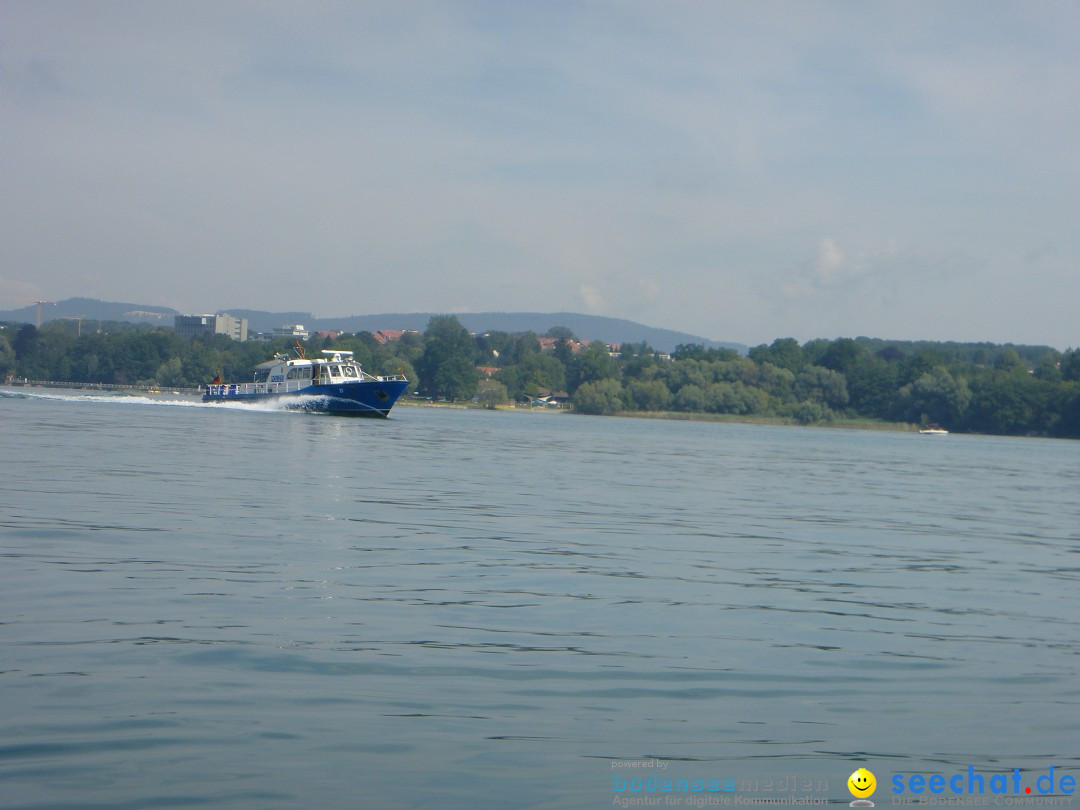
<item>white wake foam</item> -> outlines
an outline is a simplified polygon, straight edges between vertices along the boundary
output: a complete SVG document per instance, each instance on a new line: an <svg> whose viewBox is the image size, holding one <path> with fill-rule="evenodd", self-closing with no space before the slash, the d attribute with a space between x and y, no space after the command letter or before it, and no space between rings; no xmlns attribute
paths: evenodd
<svg viewBox="0 0 1080 810"><path fill-rule="evenodd" d="M113 404L170 407L205 408L219 408L266 412L286 412L296 410L304 410L306 404L308 407L323 398L315 396L284 400L276 399L251 402L204 402L195 398L172 398L135 394L119 394L107 392L82 392L60 393L5 389L0 392L0 397L36 399L72 402L87 402L99 404Z"/></svg>

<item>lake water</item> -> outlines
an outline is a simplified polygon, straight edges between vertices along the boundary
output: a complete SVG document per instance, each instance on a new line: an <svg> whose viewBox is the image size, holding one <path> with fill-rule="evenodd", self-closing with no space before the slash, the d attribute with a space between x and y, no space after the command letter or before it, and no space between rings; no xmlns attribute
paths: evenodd
<svg viewBox="0 0 1080 810"><path fill-rule="evenodd" d="M861 765L877 774L877 806L893 803L893 776L1020 773L1027 787L1041 774L1080 776L1080 443L399 407L389 420L360 420L132 397L13 392L0 394L0 707L0 806L24 808L249 807L284 808L586 808L634 797L685 807L751 795L849 803L847 776ZM705 782L702 792L650 793L652 775Z"/></svg>

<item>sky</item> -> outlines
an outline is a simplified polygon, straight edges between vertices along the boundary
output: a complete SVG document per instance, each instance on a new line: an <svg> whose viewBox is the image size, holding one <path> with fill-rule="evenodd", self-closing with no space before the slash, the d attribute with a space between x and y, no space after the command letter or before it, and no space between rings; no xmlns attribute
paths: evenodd
<svg viewBox="0 0 1080 810"><path fill-rule="evenodd" d="M571 311L607 315L751 346L778 338L874 337L1080 346L1080 5L1072 0L944 2L591 0L296 1L1 0L0 25L0 310L78 295L203 312L242 308L308 311L319 317L386 312Z"/></svg>

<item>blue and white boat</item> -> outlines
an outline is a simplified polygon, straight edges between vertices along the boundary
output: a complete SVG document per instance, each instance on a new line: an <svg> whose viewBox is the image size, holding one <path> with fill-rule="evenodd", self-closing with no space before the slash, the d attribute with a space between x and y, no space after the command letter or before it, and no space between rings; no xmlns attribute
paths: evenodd
<svg viewBox="0 0 1080 810"><path fill-rule="evenodd" d="M295 358L285 353L275 354L274 359L256 366L253 383L223 384L218 380L205 387L202 401L208 403L256 403L278 400L290 409L385 418L409 383L403 375L373 376L364 372L349 351L323 350L324 360L307 359L300 350Z"/></svg>

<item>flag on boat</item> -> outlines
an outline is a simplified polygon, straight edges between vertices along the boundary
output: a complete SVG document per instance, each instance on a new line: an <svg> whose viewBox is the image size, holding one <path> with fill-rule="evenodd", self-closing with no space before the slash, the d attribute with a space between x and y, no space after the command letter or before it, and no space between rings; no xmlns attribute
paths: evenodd
<svg viewBox="0 0 1080 810"><path fill-rule="evenodd" d="M210 384L213 385L218 385L222 383L221 375L219 372L211 382Z"/></svg>

